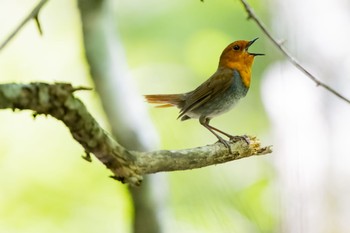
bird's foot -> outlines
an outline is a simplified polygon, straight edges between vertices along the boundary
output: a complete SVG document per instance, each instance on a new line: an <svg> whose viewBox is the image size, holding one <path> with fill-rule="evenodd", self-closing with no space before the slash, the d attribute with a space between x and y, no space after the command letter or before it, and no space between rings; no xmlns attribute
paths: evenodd
<svg viewBox="0 0 350 233"><path fill-rule="evenodd" d="M233 136L229 137L230 141L235 142L242 140L244 140L247 144L248 145L250 144L250 140L248 136L244 135L242 136Z"/></svg>
<svg viewBox="0 0 350 233"><path fill-rule="evenodd" d="M218 137L218 142L222 143L229 151L230 154L232 154L231 147L228 141L227 141L220 137Z"/></svg>

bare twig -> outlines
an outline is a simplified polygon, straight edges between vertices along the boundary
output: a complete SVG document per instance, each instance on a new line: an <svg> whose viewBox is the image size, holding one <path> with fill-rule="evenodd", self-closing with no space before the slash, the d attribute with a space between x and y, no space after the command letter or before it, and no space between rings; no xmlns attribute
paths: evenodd
<svg viewBox="0 0 350 233"><path fill-rule="evenodd" d="M248 15L248 19L251 19L256 22L256 23L260 28L267 36L278 48L287 58L290 62L300 70L308 77L314 82L315 82L317 86L320 86L324 88L341 99L350 104L350 100L329 86L322 82L318 79L305 68L301 65L299 61L291 55L289 51L284 47L282 42L273 37L262 21L258 18L253 9L247 2L246 0L240 0L242 3Z"/></svg>
<svg viewBox="0 0 350 233"><path fill-rule="evenodd" d="M40 10L43 6L48 0L41 0L34 8L23 20L14 30L1 44L0 46L0 50L2 50L11 40L23 27L26 23L32 19L34 19L35 20L40 33L41 35L42 33L42 32L40 24L38 19L38 15Z"/></svg>
<svg viewBox="0 0 350 233"><path fill-rule="evenodd" d="M104 130L100 126L88 111L82 102L73 96L73 91L78 89L66 83L61 83L51 84L41 83L19 84L12 83L0 85L0 109L6 109L6 108L23 110L28 109L35 111L35 114L41 114L50 115L63 122L69 129L74 139L82 145L88 158L90 153L94 154L98 160L113 172L113 177L125 183L129 183L133 185L139 185L142 180L142 175L164 171L168 171L192 169L222 163L255 155L261 155L271 153L271 147L261 147L258 139L251 137L249 145L242 141L235 143L230 143L232 154L229 154L227 148L220 143L196 148L181 150L167 150L148 152L128 151L117 142Z"/></svg>
<svg viewBox="0 0 350 233"><path fill-rule="evenodd" d="M40 35L43 35L42 27L41 26L41 22L40 24L38 13L34 18L35 21Z"/></svg>

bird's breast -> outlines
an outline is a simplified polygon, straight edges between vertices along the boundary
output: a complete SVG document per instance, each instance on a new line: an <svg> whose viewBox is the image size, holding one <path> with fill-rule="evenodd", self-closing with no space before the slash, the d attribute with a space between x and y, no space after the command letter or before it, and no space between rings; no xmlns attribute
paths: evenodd
<svg viewBox="0 0 350 233"><path fill-rule="evenodd" d="M238 101L246 95L249 88L244 84L242 79L238 71L233 70L232 79L232 83L229 88L224 91L211 100L201 106L190 113L185 114L192 118L198 118L202 116L212 117L223 114L231 109L236 105Z"/></svg>
<svg viewBox="0 0 350 233"><path fill-rule="evenodd" d="M248 87L244 84L243 80L238 71L234 70L233 73L233 81L230 87L220 95L213 99L213 104L210 114L208 111L208 115L211 117L214 116L219 115L230 110L236 105L238 101L246 95L248 91Z"/></svg>

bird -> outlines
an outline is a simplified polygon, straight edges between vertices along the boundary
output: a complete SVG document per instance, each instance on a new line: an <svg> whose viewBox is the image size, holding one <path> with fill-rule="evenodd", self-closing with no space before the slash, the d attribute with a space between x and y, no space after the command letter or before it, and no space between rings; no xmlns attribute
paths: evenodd
<svg viewBox="0 0 350 233"><path fill-rule="evenodd" d="M220 57L218 67L215 73L195 89L186 93L174 94L155 94L143 95L148 103L155 104L160 108L169 107L176 107L180 109L178 117L182 121L190 119L199 119L199 123L211 132L231 153L231 149L228 142L219 135L220 134L225 136L231 141L245 140L248 145L250 140L245 136L234 136L214 127L209 124L211 119L224 113L232 109L241 98L245 97L249 89L251 82L251 71L253 63L255 57L266 55L261 53L252 53L247 50L258 38L249 41L245 40L240 40L230 43L223 51Z"/></svg>

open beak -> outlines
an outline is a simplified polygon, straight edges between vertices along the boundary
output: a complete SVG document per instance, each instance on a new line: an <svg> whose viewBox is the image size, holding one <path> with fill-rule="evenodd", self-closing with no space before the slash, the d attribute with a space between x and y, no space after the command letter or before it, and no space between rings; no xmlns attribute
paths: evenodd
<svg viewBox="0 0 350 233"><path fill-rule="evenodd" d="M248 48L259 38L256 38L248 42L247 47L246 45L246 50L248 50ZM258 53L252 53L248 52L249 55L258 56L263 56L266 54Z"/></svg>

